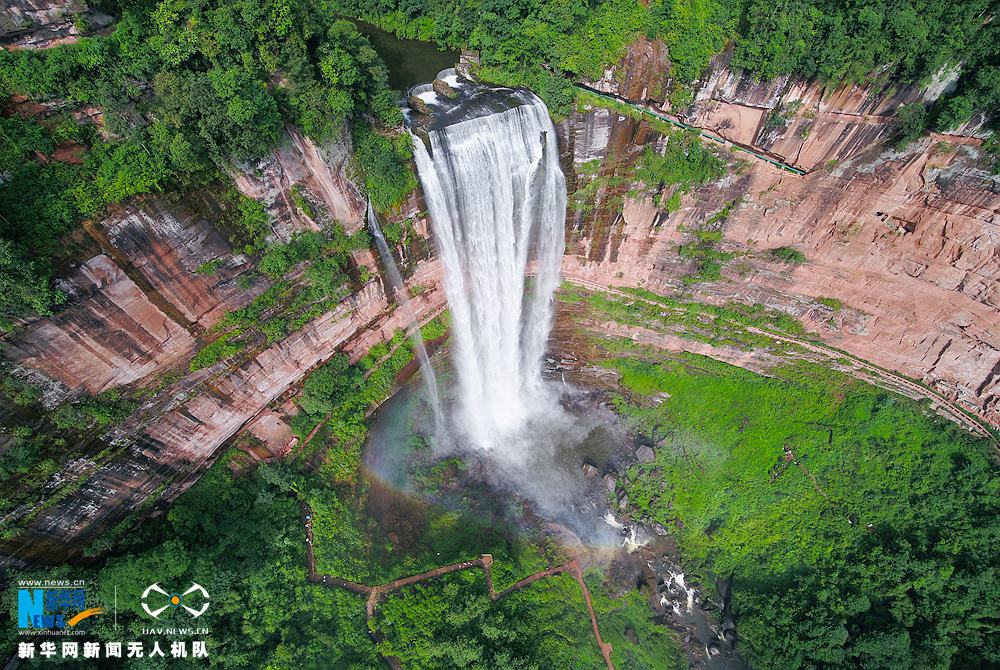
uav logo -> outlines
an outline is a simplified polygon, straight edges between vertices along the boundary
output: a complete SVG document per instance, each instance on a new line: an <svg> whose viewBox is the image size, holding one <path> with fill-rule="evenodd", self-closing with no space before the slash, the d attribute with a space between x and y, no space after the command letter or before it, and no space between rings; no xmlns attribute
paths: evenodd
<svg viewBox="0 0 1000 670"><path fill-rule="evenodd" d="M161 588L158 584L154 583L146 588L142 595L142 608L152 617L158 619L163 612L171 608L175 609L182 608L194 618L201 616L209 608L209 594L206 589L197 583L193 583L189 589L182 593L169 593ZM185 598L191 594L200 592L203 600L200 609L196 609L185 604ZM147 600L153 592L166 597L166 604L156 609L151 608Z"/></svg>

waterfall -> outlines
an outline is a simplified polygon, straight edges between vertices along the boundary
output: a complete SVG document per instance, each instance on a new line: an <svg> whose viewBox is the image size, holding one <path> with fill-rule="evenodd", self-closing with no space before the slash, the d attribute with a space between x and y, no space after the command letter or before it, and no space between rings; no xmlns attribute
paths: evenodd
<svg viewBox="0 0 1000 670"><path fill-rule="evenodd" d="M470 440L485 448L496 447L544 409L555 405L541 377L541 365L553 319L553 294L558 285L560 262L564 250L565 180L559 165L555 130L544 103L530 92L486 88L467 83L462 88L476 90L466 103L447 111L446 122L433 123L427 133L428 148L414 136L415 158L444 272L444 282L452 320L453 353L458 381L459 422ZM532 263L535 276L529 291L526 281Z"/></svg>
<svg viewBox="0 0 1000 670"><path fill-rule="evenodd" d="M369 199L367 207L367 225L376 245L392 295L407 324L407 332L412 344L415 356L419 364L428 398L431 405L436 429L441 426L441 410L436 377L430 362L419 324L416 319L404 281L392 255L391 251L378 223L377 216Z"/></svg>

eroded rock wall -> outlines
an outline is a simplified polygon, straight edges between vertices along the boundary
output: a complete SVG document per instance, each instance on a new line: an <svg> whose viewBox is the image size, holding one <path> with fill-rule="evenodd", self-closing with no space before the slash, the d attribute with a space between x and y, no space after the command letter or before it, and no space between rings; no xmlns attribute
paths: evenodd
<svg viewBox="0 0 1000 670"><path fill-rule="evenodd" d="M753 148L803 170L809 171L850 158L891 137L894 131L893 115L901 105L918 102L928 104L952 88L958 77L958 69L944 69L926 86L909 86L880 82L863 85L832 85L785 75L770 81L755 80L751 75L731 67L732 51L728 50L714 57L703 76L695 85L694 103L682 108L672 108L666 93L672 85L668 55L662 42L639 39L629 47L626 57L616 66L608 69L600 80L588 83L592 88L675 115L681 120L709 131L735 143ZM986 116L980 113L954 134L972 136L983 132Z"/></svg>
<svg viewBox="0 0 1000 670"><path fill-rule="evenodd" d="M926 383L998 426L1000 418L997 396L1000 371L1000 252L1000 180L981 168L976 140L934 135L898 153L876 147L837 164L799 177L748 157L732 161L730 175L683 197L681 209L670 214L658 208L650 195L627 198L632 170L644 146L659 146L664 140L641 122L609 110L596 108L570 118L560 129L564 143L564 166L579 165L593 158L603 159L602 174L624 177L625 186L610 179L597 192L593 208L568 212L565 275L604 284L642 286L661 293L683 292L703 301L761 303L793 314L830 344ZM693 274L693 263L678 254L680 245L694 241L693 232L708 225L724 234L718 250L732 254L719 281L684 283L683 276ZM806 254L801 265L775 263L769 251L787 245ZM841 301L839 310L816 302L819 297ZM853 124L864 134L864 117Z"/></svg>
<svg viewBox="0 0 1000 670"><path fill-rule="evenodd" d="M175 363L192 349L195 343L194 337L179 324L163 313L111 258L102 254L87 260L65 285L76 294L73 303L58 315L35 322L4 347L4 356L14 362L42 373L65 386L68 390L85 389L93 393L135 381Z"/></svg>
<svg viewBox="0 0 1000 670"><path fill-rule="evenodd" d="M390 339L397 330L406 326L406 316L399 310L391 310L381 283L375 279L330 311L282 341L266 349L241 366L204 382L180 399L174 408L144 426L136 426L136 435L118 435L116 441L129 440L132 444L124 455L88 474L79 490L40 512L18 539L0 545L0 568L40 560L51 562L68 557L91 538L126 518L141 502L154 499L167 504L194 482L227 441L310 371L341 348L355 361L374 343ZM424 289L411 303L417 319L423 320L439 312L445 303L438 262L432 261L421 264L410 281L419 281Z"/></svg>
<svg viewBox="0 0 1000 670"><path fill-rule="evenodd" d="M248 258L241 254L235 254L213 224L185 209L154 199L138 207L129 207L122 213L105 220L102 225L111 243L145 279L151 288L177 309L184 321L203 330L212 326L227 312L240 306L258 292L258 288L238 289L235 279L251 268ZM222 263L210 273L203 269L206 263Z"/></svg>
<svg viewBox="0 0 1000 670"><path fill-rule="evenodd" d="M340 135L321 145L317 145L294 128L288 127L278 149L265 155L254 164L241 166L231 174L237 186L243 194L264 204L271 217L275 238L286 242L298 230L318 230L325 219L340 222L348 232L355 232L364 226L365 201L348 174L352 153L350 137L345 127ZM292 189L297 189L299 196L307 199L313 211L314 218L296 205Z"/></svg>
<svg viewBox="0 0 1000 670"><path fill-rule="evenodd" d="M247 259L233 251L211 222L185 205L152 198L129 206L99 222L85 225L104 252L84 262L63 284L69 304L52 317L36 321L17 333L4 347L4 358L42 373L72 391L81 389L94 393L139 381L173 366L193 353L201 335L227 312L248 302L265 287L260 278L239 289L237 279L250 268ZM212 272L198 271L211 260L221 264ZM211 206L211 198L201 204Z"/></svg>

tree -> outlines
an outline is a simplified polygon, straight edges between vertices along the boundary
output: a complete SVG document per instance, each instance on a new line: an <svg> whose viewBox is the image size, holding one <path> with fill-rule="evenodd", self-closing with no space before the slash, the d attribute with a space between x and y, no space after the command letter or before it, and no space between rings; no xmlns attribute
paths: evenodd
<svg viewBox="0 0 1000 670"><path fill-rule="evenodd" d="M896 124L897 146L902 149L923 135L926 130L928 119L926 107L920 103L913 103L900 106L896 113Z"/></svg>
<svg viewBox="0 0 1000 670"><path fill-rule="evenodd" d="M0 331L9 330L13 327L15 319L38 315L49 315L51 306L63 299L62 293L53 289L47 276L40 273L35 263L24 259L17 254L9 241L0 238Z"/></svg>
<svg viewBox="0 0 1000 670"><path fill-rule="evenodd" d="M349 359L343 354L336 354L322 367L309 376L303 387L303 392L299 403L303 410L310 414L317 415L325 415L331 412L333 408L342 402L352 390L358 387L362 380L361 371L350 364Z"/></svg>

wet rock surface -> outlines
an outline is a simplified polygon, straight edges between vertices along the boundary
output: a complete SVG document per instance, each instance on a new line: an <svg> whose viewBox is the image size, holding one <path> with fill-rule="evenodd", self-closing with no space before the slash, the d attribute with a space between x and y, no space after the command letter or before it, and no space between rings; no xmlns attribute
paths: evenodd
<svg viewBox="0 0 1000 670"><path fill-rule="evenodd" d="M737 638L735 622L729 609L728 598L728 584L721 581L717 590L722 603L717 602L708 595L700 585L688 582L682 567L670 551L671 547L662 544L650 549L646 554L646 567L645 576L655 588L655 595L651 598L653 606L657 613L657 619L680 634L692 666L716 670L743 670L747 667L737 652Z"/></svg>
<svg viewBox="0 0 1000 670"><path fill-rule="evenodd" d="M533 94L526 90L481 85L463 76L457 75L455 70L449 69L440 73L433 83L418 85L412 89L407 97L411 111L409 119L411 132L422 138L428 133L447 126L509 110L522 105L532 105L536 100Z"/></svg>

